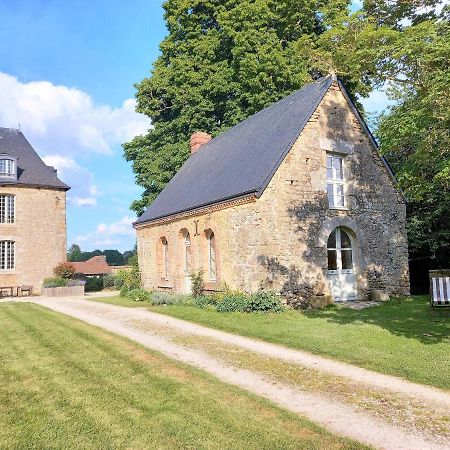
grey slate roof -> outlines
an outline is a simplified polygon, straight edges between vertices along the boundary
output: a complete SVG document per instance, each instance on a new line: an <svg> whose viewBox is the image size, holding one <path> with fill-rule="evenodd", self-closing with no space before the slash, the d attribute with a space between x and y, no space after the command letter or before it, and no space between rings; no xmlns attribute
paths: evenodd
<svg viewBox="0 0 450 450"><path fill-rule="evenodd" d="M308 85L246 119L201 147L190 157L155 200L135 223L144 223L232 199L252 194L260 196L322 99L332 82L332 77L328 76Z"/></svg>
<svg viewBox="0 0 450 450"><path fill-rule="evenodd" d="M16 129L0 127L0 154L8 154L17 158L17 180L9 180L4 178L0 178L0 185L8 184L15 185L28 185L35 186L57 188L67 190L71 188L57 178L57 174L55 169L45 164L27 140L20 130Z"/></svg>

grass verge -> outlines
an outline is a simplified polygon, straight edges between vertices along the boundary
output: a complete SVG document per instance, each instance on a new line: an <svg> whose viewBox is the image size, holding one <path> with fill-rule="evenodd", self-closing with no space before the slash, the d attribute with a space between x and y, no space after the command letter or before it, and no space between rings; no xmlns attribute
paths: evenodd
<svg viewBox="0 0 450 450"><path fill-rule="evenodd" d="M276 407L270 403L220 382L200 371L172 361L131 342L79 321L34 305L21 303L1 303L0 311L0 447L5 448L136 448L254 449L275 448L336 449L367 448L362 445L333 435L319 426Z"/></svg>
<svg viewBox="0 0 450 450"><path fill-rule="evenodd" d="M411 381L430 385L449 390L450 384L450 309L432 310L428 302L428 298L423 296L413 296L384 303L380 305L360 310L355 310L340 306L320 311L302 312L289 310L279 314L220 313L210 308L200 309L187 305L154 306L116 297L94 299L100 301L125 306L144 306L150 310L226 331L257 338L294 348L304 350L334 358L379 372L402 377Z"/></svg>

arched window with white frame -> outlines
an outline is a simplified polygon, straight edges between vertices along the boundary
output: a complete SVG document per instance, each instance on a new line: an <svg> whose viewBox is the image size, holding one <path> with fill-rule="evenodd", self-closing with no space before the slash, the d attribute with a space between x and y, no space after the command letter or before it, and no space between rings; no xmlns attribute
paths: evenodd
<svg viewBox="0 0 450 450"><path fill-rule="evenodd" d="M0 177L11 178L16 178L16 157L4 154L0 154Z"/></svg>
<svg viewBox="0 0 450 450"><path fill-rule="evenodd" d="M216 248L216 240L214 232L212 230L208 230L207 234L208 252L208 271L209 281L213 282L217 282L217 271Z"/></svg>
<svg viewBox="0 0 450 450"><path fill-rule="evenodd" d="M191 261L191 241L189 232L186 230L184 233L183 239L184 249L184 271L186 275L188 275L192 272Z"/></svg>
<svg viewBox="0 0 450 450"><path fill-rule="evenodd" d="M330 235L327 243L328 265L328 271L332 273L335 272L339 272L346 273L353 272L353 251L351 238L347 232L342 228L338 226Z"/></svg>
<svg viewBox="0 0 450 450"><path fill-rule="evenodd" d="M161 238L162 250L162 277L166 280L168 280L169 276L169 250L168 246L169 246L167 239L164 237Z"/></svg>

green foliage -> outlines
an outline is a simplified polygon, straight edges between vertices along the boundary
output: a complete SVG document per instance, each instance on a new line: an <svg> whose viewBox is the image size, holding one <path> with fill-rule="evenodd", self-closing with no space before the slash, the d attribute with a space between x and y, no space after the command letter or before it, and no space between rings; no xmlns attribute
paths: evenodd
<svg viewBox="0 0 450 450"><path fill-rule="evenodd" d="M115 277L114 286L116 289L120 289L121 294L119 295L124 296L129 291L139 289L141 288L141 283L139 269L138 267L134 267L131 271L122 270L117 273Z"/></svg>
<svg viewBox="0 0 450 450"><path fill-rule="evenodd" d="M188 297L184 295L179 295L161 292L153 292L151 296L151 303L156 306L163 305L173 305L185 303Z"/></svg>
<svg viewBox="0 0 450 450"><path fill-rule="evenodd" d="M67 278L59 277L48 277L50 278L45 278L43 281L43 286L46 288L58 287L62 287L67 286L67 284L69 280Z"/></svg>
<svg viewBox="0 0 450 450"><path fill-rule="evenodd" d="M300 5L294 1L252 0L210 0L199 2L184 0L166 0L163 5L168 35L160 45L161 53L154 64L151 76L137 85L137 111L151 118L153 127L148 134L136 137L124 146L126 160L132 161L137 183L145 188L142 198L133 203L132 208L140 215L190 155L188 140L194 131L201 130L216 135L310 81L318 75L316 62L311 58L311 50L315 48L318 37L340 17L348 15L349 0L305 0Z"/></svg>
<svg viewBox="0 0 450 450"><path fill-rule="evenodd" d="M98 277L88 277L90 278L86 278L85 291L88 292L92 292L101 291L103 288L103 282L102 277L96 278Z"/></svg>
<svg viewBox="0 0 450 450"><path fill-rule="evenodd" d="M62 278L66 278L66 279L70 278L74 275L75 271L75 269L74 265L69 262L62 262L56 266L53 270L55 277Z"/></svg>
<svg viewBox="0 0 450 450"><path fill-rule="evenodd" d="M218 312L244 312L248 304L248 299L249 301L248 295L241 293L231 293L218 300L216 308Z"/></svg>
<svg viewBox="0 0 450 450"><path fill-rule="evenodd" d="M195 297L194 296L194 300L193 305L198 308L204 308L211 305L216 305L216 300L214 296L208 295L204 295Z"/></svg>
<svg viewBox="0 0 450 450"><path fill-rule="evenodd" d="M112 274L107 274L103 276L103 287L106 288L110 288L115 287L115 285L116 277Z"/></svg>
<svg viewBox="0 0 450 450"><path fill-rule="evenodd" d="M261 290L256 293L252 295L248 298L247 303L244 310L247 312L270 313L279 313L284 310L283 306L279 297L275 296L273 293Z"/></svg>
<svg viewBox="0 0 450 450"><path fill-rule="evenodd" d="M132 250L122 253L117 250L112 249L102 250L86 251L82 251L79 245L73 244L69 249L67 255L68 261L75 262L85 261L95 256L106 256L106 260L108 265L117 266L131 264L130 259L136 255L136 248Z"/></svg>
<svg viewBox="0 0 450 450"><path fill-rule="evenodd" d="M191 288L193 297L196 298L202 296L204 292L205 287L204 278L204 274L203 269L201 269L196 272L195 271L190 274L190 276L192 284Z"/></svg>
<svg viewBox="0 0 450 450"><path fill-rule="evenodd" d="M139 302L149 302L151 299L151 293L143 289L135 289L127 291L126 297L134 301Z"/></svg>

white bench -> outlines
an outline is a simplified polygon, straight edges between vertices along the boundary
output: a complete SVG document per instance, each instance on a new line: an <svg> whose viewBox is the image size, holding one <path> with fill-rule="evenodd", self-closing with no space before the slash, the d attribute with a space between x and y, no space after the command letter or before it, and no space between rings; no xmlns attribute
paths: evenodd
<svg viewBox="0 0 450 450"><path fill-rule="evenodd" d="M431 284L431 304L433 308L437 306L450 306L450 276L436 276L430 278Z"/></svg>

